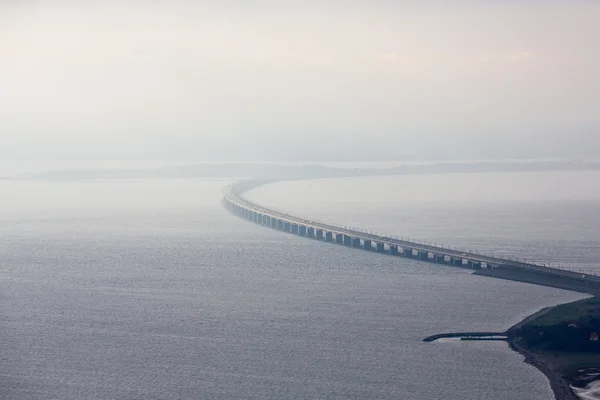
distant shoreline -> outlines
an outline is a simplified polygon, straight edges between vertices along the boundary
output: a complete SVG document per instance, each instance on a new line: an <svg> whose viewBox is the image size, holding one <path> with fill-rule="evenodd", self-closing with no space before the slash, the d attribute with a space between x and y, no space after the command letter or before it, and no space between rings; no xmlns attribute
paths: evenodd
<svg viewBox="0 0 600 400"><path fill-rule="evenodd" d="M489 161L472 161L404 162L398 162L391 166L381 165L375 166L359 162L343 166L332 164L311 162L303 163L227 163L195 163L183 165L167 165L150 168L88 168L58 169L45 172L10 175L0 172L0 180L44 180L53 181L76 180L151 179L214 178L251 178L284 180L297 179L333 178L371 176L444 174L451 173L499 173L522 172L554 172L600 171L600 161L570 160L515 160L503 161L491 160Z"/></svg>

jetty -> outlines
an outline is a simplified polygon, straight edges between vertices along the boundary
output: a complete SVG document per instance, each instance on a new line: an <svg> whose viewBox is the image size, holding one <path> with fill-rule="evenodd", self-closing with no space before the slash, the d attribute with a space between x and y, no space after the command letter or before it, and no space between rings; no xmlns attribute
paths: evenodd
<svg viewBox="0 0 600 400"><path fill-rule="evenodd" d="M505 332L456 332L452 333L442 333L430 336L423 339L424 342L432 342L444 338L470 338L468 340L492 340L491 338L506 337L507 333ZM507 340L503 338L503 339L492 339L494 340Z"/></svg>

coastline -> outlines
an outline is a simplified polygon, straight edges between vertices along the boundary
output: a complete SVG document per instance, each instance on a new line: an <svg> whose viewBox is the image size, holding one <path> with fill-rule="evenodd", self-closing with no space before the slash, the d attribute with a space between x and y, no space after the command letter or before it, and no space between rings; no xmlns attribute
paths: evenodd
<svg viewBox="0 0 600 400"><path fill-rule="evenodd" d="M506 332L512 331L518 329L522 328L521 327L529 322L546 314L552 310L559 306L560 305L555 305L557 306L551 306L543 308L533 314L530 315L525 318L505 331Z"/></svg>
<svg viewBox="0 0 600 400"><path fill-rule="evenodd" d="M565 376L563 368L565 366L559 362L554 358L543 353L535 353L525 348L519 343L520 337L509 336L507 341L510 348L524 357L523 362L536 368L544 374L548 380L556 400L580 400L580 397L575 394L571 387L570 378ZM535 319L541 317L556 308L563 304L544 308L533 314L527 317L507 330L506 333L519 329L524 325Z"/></svg>
<svg viewBox="0 0 600 400"><path fill-rule="evenodd" d="M560 369L560 366L551 359L541 354L532 352L524 348L518 343L521 338L513 338L508 338L508 344L511 349L524 357L524 362L536 368L544 374L548 380L556 400L580 400L580 398L575 394L571 388L570 382L564 377Z"/></svg>
<svg viewBox="0 0 600 400"><path fill-rule="evenodd" d="M428 342L434 341L441 338L471 336L476 337L505 336L504 340L506 340L510 349L520 354L524 357L523 362L536 368L543 373L548 380L554 395L555 400L580 400L581 398L575 392L572 387L572 383L577 377L576 371L578 372L568 358L562 357L559 354L547 352L535 352L526 348L520 343L521 337L514 335L519 329L530 322L542 317L557 308L570 303L566 303L544 308L528 316L519 322L503 332L466 332L444 333L433 335L422 340Z"/></svg>

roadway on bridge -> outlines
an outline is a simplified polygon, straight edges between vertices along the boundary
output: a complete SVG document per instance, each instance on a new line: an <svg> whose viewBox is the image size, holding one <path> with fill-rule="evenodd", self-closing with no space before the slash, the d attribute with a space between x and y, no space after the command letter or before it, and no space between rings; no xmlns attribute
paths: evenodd
<svg viewBox="0 0 600 400"><path fill-rule="evenodd" d="M241 190L232 185L222 191L224 196L228 201L256 212L294 224L338 234L342 234L359 239L383 243L389 246L396 246L403 249L411 249L423 252L427 252L456 259L460 258L465 260L484 263L496 267L508 266L543 273L562 276L573 279L586 280L597 282L600 278L588 275L584 275L574 272L506 259L494 257L435 246L428 245L377 235L316 221L308 220L264 207L250 201L242 197L243 192L264 183L264 181L253 186L245 185Z"/></svg>

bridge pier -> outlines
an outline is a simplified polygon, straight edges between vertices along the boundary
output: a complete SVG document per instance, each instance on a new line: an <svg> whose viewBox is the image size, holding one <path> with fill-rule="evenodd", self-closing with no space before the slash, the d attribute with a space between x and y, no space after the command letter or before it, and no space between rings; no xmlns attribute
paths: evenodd
<svg viewBox="0 0 600 400"><path fill-rule="evenodd" d="M240 217L264 226L300 235L327 241L342 244L346 246L371 250L392 255L400 254L415 259L477 270L482 268L493 269L498 268L502 269L506 268L533 274L547 275L556 278L572 280L586 283L591 287L600 287L600 277L593 276L536 265L511 259L502 259L480 255L472 252L463 252L409 242L403 242L409 246L416 246L411 248L400 245L393 238L367 234L361 231L310 222L310 228L305 220L293 217L253 204L240 195L246 187L241 185L236 191L233 187L224 188L223 192L224 198L221 203L228 211Z"/></svg>
<svg viewBox="0 0 600 400"><path fill-rule="evenodd" d="M469 268L479 270L481 269L481 262L473 261L468 261L468 264Z"/></svg>
<svg viewBox="0 0 600 400"><path fill-rule="evenodd" d="M343 237L343 244L346 246L352 246L352 237L349 236L344 234Z"/></svg>

